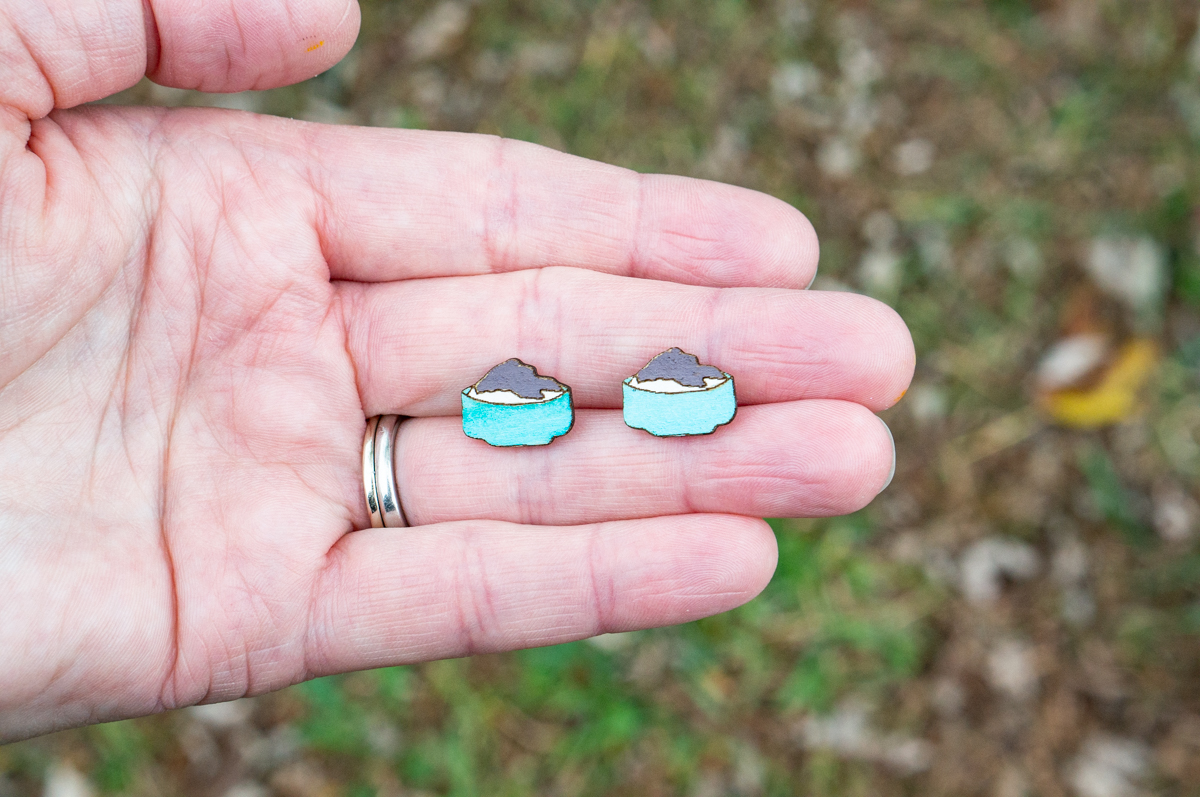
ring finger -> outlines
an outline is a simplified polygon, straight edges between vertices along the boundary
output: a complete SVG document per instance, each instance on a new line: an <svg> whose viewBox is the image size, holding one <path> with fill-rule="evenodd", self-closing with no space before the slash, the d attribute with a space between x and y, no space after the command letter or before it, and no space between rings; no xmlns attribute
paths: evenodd
<svg viewBox="0 0 1200 797"><path fill-rule="evenodd" d="M815 400L740 408L734 423L709 436L659 439L624 425L620 411L586 410L579 412L572 432L548 447L498 448L464 437L459 420L451 418L413 418L402 423L396 445L397 478L406 515L413 525L472 519L492 519L539 525L569 525L643 517L695 513L723 513L756 516L817 516L847 513L864 506L885 486L895 461L890 436L882 422L863 406L843 401Z"/></svg>

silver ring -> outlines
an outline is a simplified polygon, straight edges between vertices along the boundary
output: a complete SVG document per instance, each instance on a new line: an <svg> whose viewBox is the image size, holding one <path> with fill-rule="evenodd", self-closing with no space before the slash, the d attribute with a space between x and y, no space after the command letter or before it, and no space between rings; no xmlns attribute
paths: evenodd
<svg viewBox="0 0 1200 797"><path fill-rule="evenodd" d="M399 528L408 526L400 501L394 469L394 457L395 437L402 417L396 415L383 415L368 419L364 437L363 462L364 492L373 527Z"/></svg>

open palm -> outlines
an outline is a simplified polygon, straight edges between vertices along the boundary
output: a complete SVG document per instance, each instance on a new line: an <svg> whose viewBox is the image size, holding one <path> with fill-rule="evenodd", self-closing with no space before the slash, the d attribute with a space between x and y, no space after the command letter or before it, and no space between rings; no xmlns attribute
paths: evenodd
<svg viewBox="0 0 1200 797"><path fill-rule="evenodd" d="M210 90L265 88L316 73L340 58L357 34L357 6L344 0L202 4L177 0L41 0L0 9L0 259L0 644L0 739L273 689L323 673L579 639L592 634L679 622L728 609L756 595L774 570L774 537L757 516L842 513L866 504L885 484L894 459L886 428L872 415L902 394L913 371L911 340L891 310L861 296L802 292L816 268L816 240L805 218L781 202L743 189L668 176L643 176L513 141L467 135L327 127L224 111L97 108L55 111L123 89L144 72L163 83ZM709 437L659 440L622 424L620 382L658 352L676 344L735 375L742 408L734 424ZM578 410L573 432L546 448L495 449L461 434L458 392L507 357L519 357L572 386ZM404 414L396 454L399 489L412 529L368 529L359 455L366 416Z"/></svg>

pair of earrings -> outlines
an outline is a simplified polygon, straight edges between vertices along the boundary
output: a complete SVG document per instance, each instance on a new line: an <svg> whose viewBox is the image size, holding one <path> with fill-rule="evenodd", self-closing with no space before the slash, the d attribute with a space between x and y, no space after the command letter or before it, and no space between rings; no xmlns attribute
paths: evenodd
<svg viewBox="0 0 1200 797"><path fill-rule="evenodd" d="M700 364L698 358L676 347L660 353L635 374L623 381L623 414L626 425L660 437L707 435L731 421L737 411L733 377L713 366ZM480 380L462 391L463 427L466 436L482 440L494 446L543 446L570 431L575 421L570 388L552 377L539 375L535 368L514 357L493 367Z"/></svg>

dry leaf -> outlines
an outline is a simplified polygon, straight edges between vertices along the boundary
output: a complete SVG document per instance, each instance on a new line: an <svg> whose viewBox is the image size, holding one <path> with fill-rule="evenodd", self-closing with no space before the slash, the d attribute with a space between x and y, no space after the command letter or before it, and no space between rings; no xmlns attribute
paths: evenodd
<svg viewBox="0 0 1200 797"><path fill-rule="evenodd" d="M1153 341L1142 339L1129 342L1122 346L1100 378L1087 388L1062 390L1045 393L1041 397L1040 404L1053 420L1062 425L1079 429L1096 428L1120 422L1131 416L1138 407L1140 392L1154 372L1159 360L1158 347Z"/></svg>

